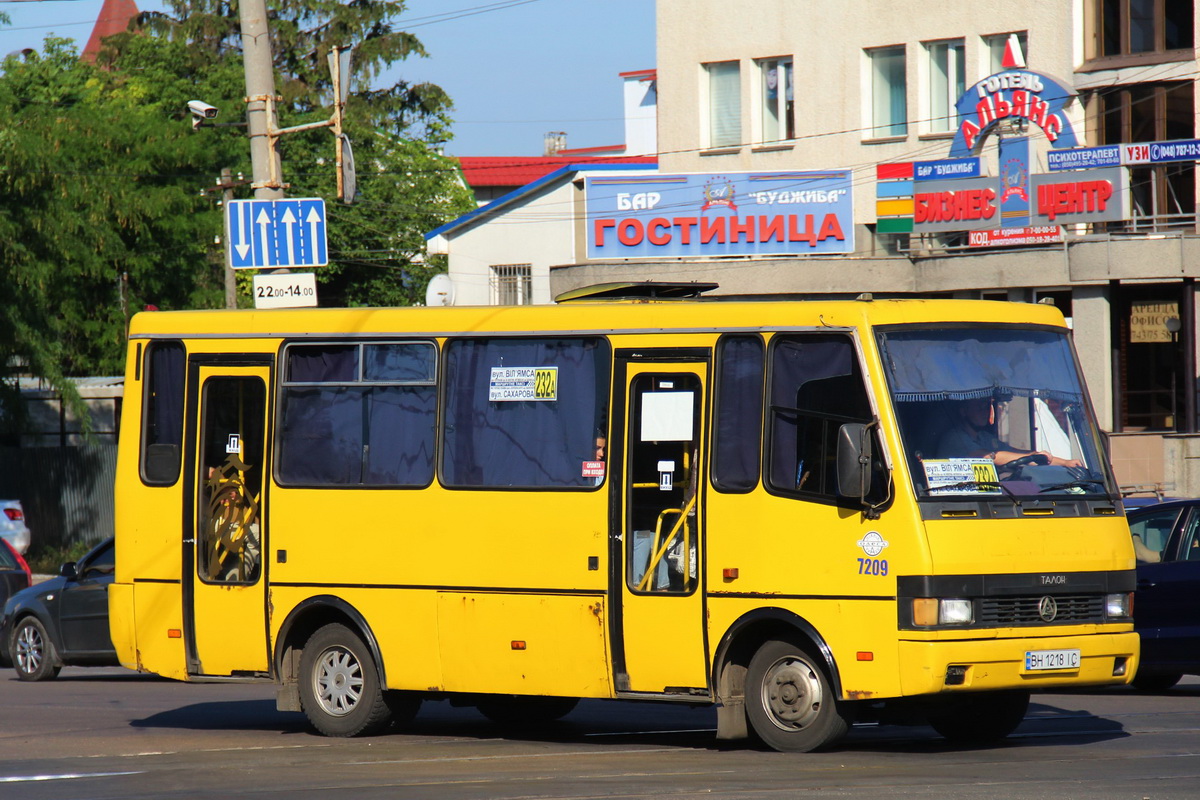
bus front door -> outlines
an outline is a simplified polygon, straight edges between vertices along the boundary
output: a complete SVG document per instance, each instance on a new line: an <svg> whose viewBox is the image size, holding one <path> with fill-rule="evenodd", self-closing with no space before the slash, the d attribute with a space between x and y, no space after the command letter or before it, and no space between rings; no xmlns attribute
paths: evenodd
<svg viewBox="0 0 1200 800"><path fill-rule="evenodd" d="M707 685L704 608L702 587L703 539L702 474L706 364L648 362L625 361L624 452L621 456L622 515L619 638L614 651L617 690L635 693L704 693Z"/></svg>
<svg viewBox="0 0 1200 800"><path fill-rule="evenodd" d="M208 676L243 676L268 672L269 660L266 628L264 490L267 483L266 442L270 364L204 362L202 356L192 358L189 377L189 436L194 500L184 541L185 632L189 674Z"/></svg>

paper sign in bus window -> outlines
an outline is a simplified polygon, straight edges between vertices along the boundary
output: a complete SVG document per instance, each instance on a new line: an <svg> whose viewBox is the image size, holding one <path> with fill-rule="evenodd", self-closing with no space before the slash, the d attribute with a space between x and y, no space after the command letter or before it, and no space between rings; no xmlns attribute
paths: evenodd
<svg viewBox="0 0 1200 800"><path fill-rule="evenodd" d="M538 401L557 401L558 367L493 367L490 372L489 387L489 402Z"/></svg>
<svg viewBox="0 0 1200 800"><path fill-rule="evenodd" d="M652 392L641 395L642 409L640 437L642 441L691 441L693 437L693 418L694 392Z"/></svg>
<svg viewBox="0 0 1200 800"><path fill-rule="evenodd" d="M994 463L989 459L960 458L956 459L929 459L922 462L928 487L931 494L969 493L1000 493L998 477Z"/></svg>

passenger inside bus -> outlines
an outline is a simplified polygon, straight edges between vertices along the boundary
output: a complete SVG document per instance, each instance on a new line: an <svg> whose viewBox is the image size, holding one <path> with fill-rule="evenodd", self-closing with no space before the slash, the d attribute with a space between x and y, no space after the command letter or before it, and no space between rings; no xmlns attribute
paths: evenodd
<svg viewBox="0 0 1200 800"><path fill-rule="evenodd" d="M1048 451L1034 451L1021 449L1003 441L995 434L996 410L995 400L991 396L960 401L955 404L952 414L954 426L943 432L938 441L937 451L941 458L989 458L999 467L1028 456L1038 457L1039 462L1058 466L1079 467L1084 465L1077 459L1061 458Z"/></svg>

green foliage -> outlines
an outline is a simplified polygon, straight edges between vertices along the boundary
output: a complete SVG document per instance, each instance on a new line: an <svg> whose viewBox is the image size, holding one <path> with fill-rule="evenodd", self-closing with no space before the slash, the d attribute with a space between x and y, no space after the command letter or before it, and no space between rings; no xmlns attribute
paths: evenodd
<svg viewBox="0 0 1200 800"><path fill-rule="evenodd" d="M70 40L48 37L41 53L4 62L0 83L0 229L0 279L9 291L0 306L0 364L22 359L31 371L74 399L67 376L121 373L127 317L149 304L164 310L223 306L222 217L213 185L222 168L251 174L245 128L207 125L193 131L185 103L198 98L220 108L219 123L243 118L245 88L236 5L220 0L167 0L171 14L142 13L134 31L109 38L95 64L82 61ZM281 127L329 119L332 90L326 56L333 47L354 47L353 74L345 124L358 166L358 203L337 204L333 137L327 128L287 135L280 146L288 196L321 196L329 201L330 266L317 271L321 305L399 305L419 301L430 274L442 270L422 262L424 233L473 207L453 162L435 152L448 131L450 102L440 88L427 84L377 85L380 77L406 57L425 55L419 40L391 25L404 3L375 0L268 0ZM12 392L0 391L8 425L19 421ZM251 305L247 276L239 274L240 305Z"/></svg>
<svg viewBox="0 0 1200 800"><path fill-rule="evenodd" d="M61 567L64 563L81 559L97 543L78 541L67 544L50 544L41 542L35 536L25 559L34 574L51 575L58 575Z"/></svg>

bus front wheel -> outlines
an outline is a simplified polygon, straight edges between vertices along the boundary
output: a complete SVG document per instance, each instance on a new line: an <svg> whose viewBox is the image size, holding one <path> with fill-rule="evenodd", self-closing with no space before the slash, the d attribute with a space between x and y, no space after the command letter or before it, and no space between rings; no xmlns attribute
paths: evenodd
<svg viewBox="0 0 1200 800"><path fill-rule="evenodd" d="M368 649L361 639L347 627L338 623L330 623L317 630L304 646L300 667L300 683L301 705L311 724L322 734L333 737L349 737L377 733L390 722L391 713L382 690L378 672Z"/></svg>
<svg viewBox="0 0 1200 800"><path fill-rule="evenodd" d="M776 750L786 752L807 752L831 745L845 735L850 726L850 718L845 708L834 695L831 683L822 664L805 649L786 641L772 640L762 644L749 663L746 687L746 712L751 727L764 744Z"/></svg>

